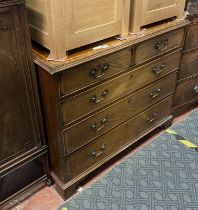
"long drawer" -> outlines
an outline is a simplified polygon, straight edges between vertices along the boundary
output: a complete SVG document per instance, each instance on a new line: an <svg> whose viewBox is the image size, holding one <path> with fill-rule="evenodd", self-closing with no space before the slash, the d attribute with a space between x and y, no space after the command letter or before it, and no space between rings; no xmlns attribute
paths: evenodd
<svg viewBox="0 0 198 210"><path fill-rule="evenodd" d="M64 145L65 149L65 155L77 149L103 133L118 125L124 121L127 120L147 107L166 97L166 96L170 94L174 91L176 76L176 72L167 77L155 83L117 103L109 107L95 115L75 125L63 132Z"/></svg>
<svg viewBox="0 0 198 210"><path fill-rule="evenodd" d="M144 42L138 46L136 52L135 56L135 60L136 64L142 63L143 62L149 59L159 55L174 48L182 46L183 41L184 37L184 29L179 29L173 31L154 38Z"/></svg>
<svg viewBox="0 0 198 210"><path fill-rule="evenodd" d="M65 168L67 164L67 175L68 181L72 179L93 167L99 163L110 155L111 155L125 145L132 141L140 135L144 133L150 129L154 126L161 120L168 116L170 112L171 102L171 97L170 97L142 113L131 120L101 137L89 145L74 153L65 160Z"/></svg>
<svg viewBox="0 0 198 210"><path fill-rule="evenodd" d="M179 81L176 91L175 98L174 106L176 107L187 103L193 101L198 100L198 76L196 76L189 79Z"/></svg>
<svg viewBox="0 0 198 210"><path fill-rule="evenodd" d="M198 50L195 51L187 53L182 56L181 65L181 67L179 73L179 79L183 79L194 75L198 75Z"/></svg>
<svg viewBox="0 0 198 210"><path fill-rule="evenodd" d="M126 49L115 53L86 63L76 67L72 68L68 71L64 72L60 77L60 85L61 95L63 96L72 93L76 91L94 84L105 79L109 77L117 74L130 66L131 60L131 49Z"/></svg>
<svg viewBox="0 0 198 210"><path fill-rule="evenodd" d="M75 97L66 100L62 105L63 120L63 124L67 124L73 121L78 119L83 116L102 107L103 106L125 94L134 91L139 88L143 87L143 86L156 80L174 70L179 67L179 62L181 53L179 51L168 55L160 59L150 63L144 66L126 73L118 77L100 85Z"/></svg>

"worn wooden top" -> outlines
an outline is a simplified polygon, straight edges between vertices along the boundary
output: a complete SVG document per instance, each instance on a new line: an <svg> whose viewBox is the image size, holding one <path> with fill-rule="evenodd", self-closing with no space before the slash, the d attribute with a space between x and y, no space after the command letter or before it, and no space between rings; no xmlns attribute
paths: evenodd
<svg viewBox="0 0 198 210"><path fill-rule="evenodd" d="M52 61L48 61L47 58L50 52L40 46L33 44L33 50L34 62L38 65L45 69L48 73L53 74L60 72L75 66L94 59L114 52L134 45L146 40L147 40L156 36L170 31L187 25L190 22L187 20L171 20L171 21L155 26L153 26L145 30L143 34L139 35L132 35L123 40L119 40L114 37L115 38L108 39L85 47L79 48L81 49L71 51L66 60L61 62ZM101 49L94 50L93 48L101 45L107 45L108 47Z"/></svg>

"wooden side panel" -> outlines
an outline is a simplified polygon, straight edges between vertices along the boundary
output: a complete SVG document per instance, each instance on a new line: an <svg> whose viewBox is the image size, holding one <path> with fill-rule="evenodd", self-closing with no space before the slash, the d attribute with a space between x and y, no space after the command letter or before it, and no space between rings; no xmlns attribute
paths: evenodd
<svg viewBox="0 0 198 210"><path fill-rule="evenodd" d="M40 43L47 48L51 47L50 46L50 36L51 36L50 32L50 28L51 14L50 1L48 0L26 0L26 5L28 13L28 17L31 35L32 39Z"/></svg>
<svg viewBox="0 0 198 210"><path fill-rule="evenodd" d="M51 168L52 172L53 172L62 180L64 180L64 174L62 166L62 159L64 155L64 152L62 144L63 144L61 133L62 126L61 123L61 117L59 113L60 112L59 97L59 90L58 79L56 76L54 77L50 75L44 70L41 68L37 66L37 69L39 77L40 89L42 100L43 111L47 137L48 141L50 158Z"/></svg>

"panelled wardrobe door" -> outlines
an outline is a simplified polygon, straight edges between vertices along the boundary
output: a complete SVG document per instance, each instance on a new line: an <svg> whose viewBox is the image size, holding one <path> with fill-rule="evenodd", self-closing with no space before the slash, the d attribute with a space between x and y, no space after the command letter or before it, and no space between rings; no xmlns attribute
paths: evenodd
<svg viewBox="0 0 198 210"><path fill-rule="evenodd" d="M155 22L156 17L161 19L162 20L167 18L172 17L178 14L179 3L180 5L181 3L181 1L175 0L165 0L167 1L161 0L145 0L143 4L143 14L147 15L145 16L143 24L145 25L151 22ZM160 14L160 18L159 16Z"/></svg>
<svg viewBox="0 0 198 210"><path fill-rule="evenodd" d="M42 147L41 138L39 133L38 116L36 109L35 94L33 83L34 80L31 74L32 69L28 62L31 55L29 49L29 44L27 47L26 32L21 29L22 26L25 27L24 17L22 14L18 14L23 7L17 6L12 6L8 7L0 7L0 102L1 100L0 107L0 172L7 167L23 158L26 158L30 154Z"/></svg>
<svg viewBox="0 0 198 210"><path fill-rule="evenodd" d="M146 0L143 5L144 11L146 13L142 13L145 14L147 18L144 19L144 24L147 24L147 21L151 22L155 22L155 18L159 16L159 10L161 11L160 14L162 17L159 18L164 19L169 17L176 16L174 15L179 13L177 12L179 5L179 1L177 0L165 0L167 1L161 0L156 1L154 0Z"/></svg>
<svg viewBox="0 0 198 210"><path fill-rule="evenodd" d="M183 18L184 14L184 12L185 0L133 0L131 6L132 13L131 20L132 18L131 25L132 23L130 30L132 32L139 31L141 26L143 26L159 21L164 20L168 18L174 17Z"/></svg>
<svg viewBox="0 0 198 210"><path fill-rule="evenodd" d="M123 1L119 0L91 0L93 1L87 0L71 0L73 1L68 1L67 8L68 11L65 19L66 29L68 33L66 36L69 41L67 44L69 49L82 45L82 40L84 41L83 45L88 43L92 40L95 41L95 39L100 40L102 36L107 37L113 36L116 34L121 34L122 26L122 11Z"/></svg>

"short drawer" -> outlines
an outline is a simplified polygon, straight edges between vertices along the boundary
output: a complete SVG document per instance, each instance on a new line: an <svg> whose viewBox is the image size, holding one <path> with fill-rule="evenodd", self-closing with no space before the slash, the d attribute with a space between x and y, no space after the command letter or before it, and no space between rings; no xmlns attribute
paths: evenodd
<svg viewBox="0 0 198 210"><path fill-rule="evenodd" d="M182 58L181 63L181 67L179 73L179 78L182 79L186 78L191 76L198 75L198 50L196 51L190 52L183 55Z"/></svg>
<svg viewBox="0 0 198 210"><path fill-rule="evenodd" d="M118 73L126 69L130 66L131 58L131 49L127 49L120 51L110 55L95 60L78 66L73 68L72 68L61 75L60 79L60 83L61 95L63 96L72 93L76 91L94 84Z"/></svg>
<svg viewBox="0 0 198 210"><path fill-rule="evenodd" d="M176 107L187 103L198 99L198 76L196 76L189 79L183 80L182 80L179 82L177 87L176 90L174 105Z"/></svg>
<svg viewBox="0 0 198 210"><path fill-rule="evenodd" d="M66 130L63 134L64 144L65 150L66 155L77 149L90 141L95 138L114 127L117 126L124 121L129 119L147 107L148 107L172 93L174 91L176 76L176 72L167 77L153 84L138 92L107 108L103 111L77 124Z"/></svg>
<svg viewBox="0 0 198 210"><path fill-rule="evenodd" d="M120 76L94 88L79 95L70 99L65 100L65 101L62 105L63 120L63 124L67 124L89 113L98 109L112 101L127 93L129 93L150 83L156 80L174 70L179 66L180 55L180 51L164 57L160 59L146 65L142 67L128 72Z"/></svg>
<svg viewBox="0 0 198 210"><path fill-rule="evenodd" d="M98 165L107 158L115 152L129 143L135 140L139 136L155 126L162 120L169 115L170 111L171 103L171 98L168 98L163 101L152 107L126 123L108 133L80 150L67 157L65 161L68 171L67 175L68 181L78 176L92 167Z"/></svg>
<svg viewBox="0 0 198 210"><path fill-rule="evenodd" d="M186 39L184 47L185 50L189 50L191 49L198 48L198 36L197 38L198 30L198 24L191 24L193 25L189 25L188 28L187 32Z"/></svg>
<svg viewBox="0 0 198 210"><path fill-rule="evenodd" d="M147 60L156 56L160 55L160 54L175 48L178 47L182 46L183 41L184 37L184 29L179 29L159 36L144 42L138 46L136 52L135 56L135 60L136 64L142 63L143 62Z"/></svg>

